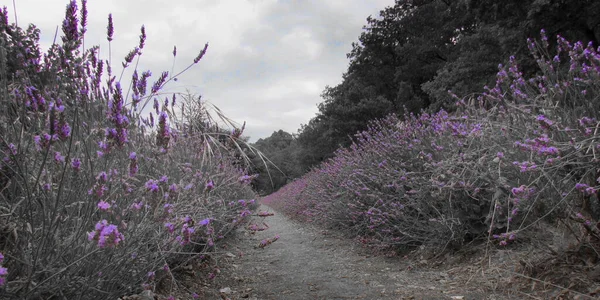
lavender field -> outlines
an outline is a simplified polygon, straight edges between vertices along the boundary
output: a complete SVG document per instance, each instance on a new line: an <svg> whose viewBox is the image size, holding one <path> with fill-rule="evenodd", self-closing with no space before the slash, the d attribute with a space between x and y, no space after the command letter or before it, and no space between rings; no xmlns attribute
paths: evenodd
<svg viewBox="0 0 600 300"><path fill-rule="evenodd" d="M146 39L145 27L141 27L139 42L123 60L115 61L98 59L98 47L84 48L87 15L86 2L71 1L66 10L61 39L45 55L38 49L39 30L32 26L24 29L8 23L8 11L5 7L0 16L0 70L1 94L0 151L2 158L0 177L0 230L2 234L0 241L0 299L114 299L146 289L155 289L157 283L173 277L176 270L189 263L202 263L210 267L197 271L200 278L213 278L218 270L208 255L229 233L242 224L255 206L256 195L248 184L253 178L246 173L244 157L236 154L240 148L242 128L224 132L210 116L209 106L194 95L162 93L163 88L179 74L136 69ZM208 50L206 45L182 72L199 63ZM115 29L109 15L106 39L111 43ZM121 78L119 67L135 69L129 79ZM177 287L172 284L160 288L167 295ZM186 295L196 297L201 291L187 290Z"/></svg>
<svg viewBox="0 0 600 300"><path fill-rule="evenodd" d="M555 268L577 269L582 273L580 281L564 279L560 284L583 293L594 291L584 272L593 269L593 263L567 263L576 260L596 262L600 251L600 205L598 199L600 184L600 136L598 119L600 112L600 54L592 44L572 43L559 36L556 40L558 54L548 57L549 39L542 30L540 40L528 40L529 50L537 62L540 74L529 78L524 77L514 56L506 67L500 64L495 86L485 88L486 92L478 97L458 98L455 111L406 115L401 119L393 115L370 123L368 130L358 133L350 147L337 150L335 156L263 200L267 204L295 219L317 224L344 232L346 236L380 253L393 255L420 248L437 255L484 242L492 249L541 243L553 250L551 257L557 260ZM563 231L567 232L558 243L548 243L540 237Z"/></svg>
<svg viewBox="0 0 600 300"><path fill-rule="evenodd" d="M169 87L210 59L212 48L205 42L183 68L174 68L184 46L158 56L147 47L146 26L142 26L125 58L112 56L119 20L107 15L102 47L88 43L88 1L67 1L64 18L51 45L43 51L40 31L35 25L17 26L17 14L4 7L0 14L0 284L0 299L214 299L303 299L308 295L317 299L348 299L413 297L480 297L590 299L600 296L600 24L594 22L600 4L588 0L570 6L560 1L418 1L400 0L380 11L380 18L370 17L346 57L351 61L338 86L325 86L316 115L294 134L280 130L255 142L246 134L246 121L241 124L194 92ZM310 112L296 102L299 92L290 86L273 84L259 101L233 105L251 115L251 106L261 107L248 128ZM345 32L330 28L293 32L315 58L326 47L308 38L336 35L325 44L336 48ZM228 57L249 57L247 61L279 60L264 53L273 50L240 43L240 50ZM171 71L145 69L143 52L153 60L172 59ZM294 9L277 2L269 13L276 15ZM282 68L294 74L307 71L284 60ZM254 31L271 36L277 26L270 23ZM257 66L249 64L253 78L267 77ZM313 93L314 81L299 85ZM287 22L287 18L266 18L270 22ZM217 60L226 68L229 62L220 55ZM302 66L302 55L289 58ZM503 256L519 257L509 263ZM280 101L272 96L283 90Z"/></svg>

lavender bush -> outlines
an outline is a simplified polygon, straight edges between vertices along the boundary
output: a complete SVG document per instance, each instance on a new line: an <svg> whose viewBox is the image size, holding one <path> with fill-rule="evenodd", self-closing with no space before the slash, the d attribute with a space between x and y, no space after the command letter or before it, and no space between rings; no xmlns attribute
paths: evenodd
<svg viewBox="0 0 600 300"><path fill-rule="evenodd" d="M254 204L255 195L249 186L252 177L245 173L243 153L239 153L242 128L225 135L210 118L203 118L203 128L193 127L198 121L181 107L175 94L160 102L162 88L179 74L161 73L152 84L153 73L135 69L129 84L117 80L110 61L98 58L99 47L84 48L87 14L86 3L82 0L80 11L75 0L67 5L61 44L55 43L43 56L38 46L39 30L31 24L26 30L8 23L8 12L5 7L0 15L0 193L0 298L27 299L53 298L84 299L111 299L143 289L155 289L162 277L174 277L170 271L191 260L200 259L233 229L244 223ZM139 42L122 62L123 68L136 67L147 36L143 26ZM195 59L183 72L199 62L207 51L207 44ZM106 40L112 41L114 30L110 15ZM147 114L150 103L154 103L154 111ZM165 293L176 287L170 284ZM208 278L215 274L202 274Z"/></svg>
<svg viewBox="0 0 600 300"><path fill-rule="evenodd" d="M365 244L383 251L407 249L420 245L431 246L439 251L449 246L458 247L472 240L486 238L500 245L510 244L534 224L542 222L551 225L566 224L581 242L592 246L597 256L600 250L598 245L600 209L598 194L600 183L599 163L600 65L600 50L580 43L572 44L559 36L554 51L543 31L540 42L528 41L532 55L536 58L540 69L539 76L524 78L515 59L511 57L507 66L500 65L496 85L477 98L457 99L457 111L405 116L402 121L394 116L372 122L369 129L356 135L355 143L350 148L338 150L335 157L264 200L292 216L340 229Z"/></svg>

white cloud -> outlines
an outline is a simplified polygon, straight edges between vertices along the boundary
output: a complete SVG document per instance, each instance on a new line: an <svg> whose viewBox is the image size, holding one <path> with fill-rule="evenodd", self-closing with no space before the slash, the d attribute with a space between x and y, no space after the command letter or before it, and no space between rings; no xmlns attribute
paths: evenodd
<svg viewBox="0 0 600 300"><path fill-rule="evenodd" d="M309 29L300 27L301 28L295 28L289 33L283 36L281 40L282 48L281 50L287 54L284 58L288 59L292 59L296 60L309 61L317 59L321 53L322 45L314 39Z"/></svg>
<svg viewBox="0 0 600 300"><path fill-rule="evenodd" d="M311 97L318 96L321 90L319 83L313 80L289 79L284 79L275 82L268 87L265 88L262 101L266 101L270 103L273 101L288 99L291 97L303 96L307 97Z"/></svg>

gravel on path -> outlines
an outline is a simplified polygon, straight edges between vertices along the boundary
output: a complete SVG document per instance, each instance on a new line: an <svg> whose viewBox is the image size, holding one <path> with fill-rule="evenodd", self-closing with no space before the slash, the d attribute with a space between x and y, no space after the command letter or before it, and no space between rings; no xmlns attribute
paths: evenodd
<svg viewBox="0 0 600 300"><path fill-rule="evenodd" d="M366 248L361 247L356 243L337 234L307 224L294 221L263 204L258 211L274 212L275 216L265 217L253 217L252 223L259 225L267 224L269 229L252 234L246 230L241 230L227 249L228 253L224 258L228 260L219 280L215 282L223 299L403 299L507 299L509 298L488 293L489 287L476 284L465 285L465 275L462 268L446 270L434 269L422 269L413 266L409 260L397 257L385 257L371 255ZM279 234L279 240L263 248L258 247L262 240L272 238Z"/></svg>

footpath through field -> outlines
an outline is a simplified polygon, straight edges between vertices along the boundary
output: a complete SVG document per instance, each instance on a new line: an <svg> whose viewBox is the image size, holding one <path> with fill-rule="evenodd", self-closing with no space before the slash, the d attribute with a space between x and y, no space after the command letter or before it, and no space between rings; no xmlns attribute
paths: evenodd
<svg viewBox="0 0 600 300"><path fill-rule="evenodd" d="M307 224L296 222L262 204L259 211L273 211L275 215L264 219L270 229L252 234L241 229L227 249L229 256L224 256L229 262L215 283L220 291L222 299L395 299L508 299L511 297L489 294L490 285L477 283L481 281L465 272L465 266L449 269L421 270L400 257L390 258L369 255L368 250L334 233L321 230ZM257 247L263 239L273 238L278 233L281 239L264 248ZM255 217L254 223L262 224L262 218Z"/></svg>

